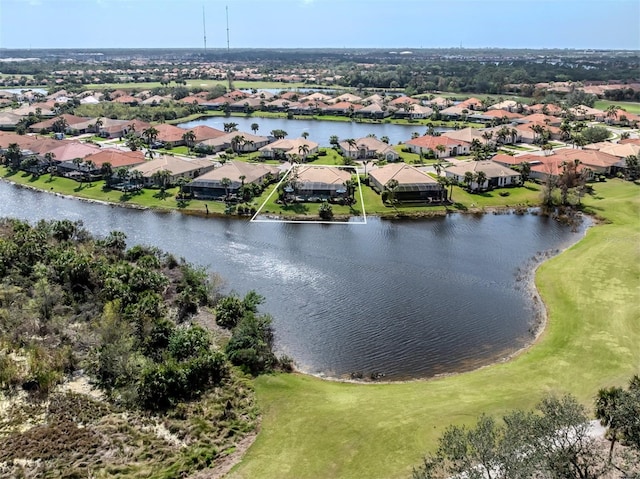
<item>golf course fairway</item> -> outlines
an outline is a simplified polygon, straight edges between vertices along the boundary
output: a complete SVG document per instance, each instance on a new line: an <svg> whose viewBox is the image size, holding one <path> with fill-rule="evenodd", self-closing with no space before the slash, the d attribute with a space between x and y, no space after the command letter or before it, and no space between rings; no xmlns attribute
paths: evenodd
<svg viewBox="0 0 640 479"><path fill-rule="evenodd" d="M547 307L548 321L545 331L534 345L511 360L466 373L427 380L389 384L356 384L328 381L300 374L276 374L256 378L255 385L263 418L258 438L228 477L235 479L409 478L413 466L419 465L425 452L433 449L442 431L450 424L472 423L483 412L497 417L514 408L531 408L546 393L572 393L591 410L594 396L600 387L625 384L631 375L640 373L640 185L619 180L593 184L594 192L583 199L586 211L598 216L602 221L590 229L580 242L545 263L537 270L536 283Z"/></svg>

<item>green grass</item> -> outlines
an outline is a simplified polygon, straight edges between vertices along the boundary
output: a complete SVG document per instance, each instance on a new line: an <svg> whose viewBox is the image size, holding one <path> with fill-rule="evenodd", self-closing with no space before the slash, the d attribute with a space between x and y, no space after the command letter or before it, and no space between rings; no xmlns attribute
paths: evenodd
<svg viewBox="0 0 640 479"><path fill-rule="evenodd" d="M594 108L602 110L606 110L609 106L614 105L618 106L630 113L636 114L640 114L640 103L634 102L622 102L603 100L597 100L595 103Z"/></svg>
<svg viewBox="0 0 640 479"><path fill-rule="evenodd" d="M174 196L178 193L178 188L171 188L166 190L164 199L160 196L159 190L151 189L145 189L135 194L128 194L115 190L103 191L104 180L81 184L74 180L61 177L54 177L52 181L48 174L35 178L28 174L21 172L11 174L5 166L0 166L0 176L14 182L43 190L86 199L109 202L126 206L135 206L148 208L181 210L190 213L206 214L205 202L211 213L223 213L225 208L223 203L211 201L207 202L194 200L179 203Z"/></svg>
<svg viewBox="0 0 640 479"><path fill-rule="evenodd" d="M640 263L640 188L634 184L613 180L595 185L595 196L583 199L586 207L611 222L592 227L580 242L538 268L536 281L548 310L549 324L538 343L512 360L464 374L408 383L359 385L325 381L300 374L263 376L255 381L259 404L263 413L260 434L242 461L230 475L230 479L257 478L406 478L425 452L434 449L438 437L449 424L471 423L481 412L497 417L514 408L530 408L546 393L573 393L589 408L599 387L625 383L631 375L640 373L640 323L638 315Z"/></svg>
<svg viewBox="0 0 640 479"><path fill-rule="evenodd" d="M265 81L255 82L249 81L234 81L233 84L235 89L274 89L283 90L299 88L323 88L316 86L310 86L300 82L296 83L271 82ZM158 82L132 82L128 83L115 83L93 84L86 85L87 89L101 90L106 89L143 90L164 87ZM186 87L190 89L195 88L211 89L217 85L221 85L228 88L228 82L225 80L205 80L196 79L187 81ZM171 83L168 87L175 87L175 83Z"/></svg>

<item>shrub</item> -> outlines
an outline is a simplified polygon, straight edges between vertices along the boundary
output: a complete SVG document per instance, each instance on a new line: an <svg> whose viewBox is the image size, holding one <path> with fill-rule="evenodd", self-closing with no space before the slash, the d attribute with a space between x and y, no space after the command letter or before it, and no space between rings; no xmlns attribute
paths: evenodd
<svg viewBox="0 0 640 479"><path fill-rule="evenodd" d="M221 299L215 307L214 312L216 319L216 323L220 326L230 329L235 327L245 313L246 309L245 304L236 296L231 295Z"/></svg>

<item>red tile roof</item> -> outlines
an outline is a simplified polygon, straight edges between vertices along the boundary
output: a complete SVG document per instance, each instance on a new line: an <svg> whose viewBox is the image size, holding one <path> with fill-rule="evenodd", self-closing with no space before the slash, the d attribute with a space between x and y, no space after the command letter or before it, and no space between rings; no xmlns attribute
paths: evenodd
<svg viewBox="0 0 640 479"><path fill-rule="evenodd" d="M121 167L135 166L144 162L145 160L144 154L141 150L135 151L124 151L114 148L108 148L96 153L86 156L85 161L90 160L99 168L105 163L110 163L113 169Z"/></svg>
<svg viewBox="0 0 640 479"><path fill-rule="evenodd" d="M470 146L470 144L466 142L452 139L445 136L432 136L427 135L412 139L404 143L412 145L424 148L428 148L434 150L438 145L442 145L446 147L463 146Z"/></svg>

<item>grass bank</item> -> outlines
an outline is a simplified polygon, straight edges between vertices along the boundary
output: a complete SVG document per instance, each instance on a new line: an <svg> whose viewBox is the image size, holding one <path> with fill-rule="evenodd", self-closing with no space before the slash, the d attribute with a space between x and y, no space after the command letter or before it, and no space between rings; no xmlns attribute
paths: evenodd
<svg viewBox="0 0 640 479"><path fill-rule="evenodd" d="M605 111L609 106L614 105L618 106L630 113L636 114L640 114L640 103L634 102L620 102L605 100L597 100L594 105L594 108Z"/></svg>
<svg viewBox="0 0 640 479"><path fill-rule="evenodd" d="M639 284L640 270L640 189L639 185L614 180L594 185L595 194L584 199L586 208L609 222L592 227L580 242L541 266L535 279L548 309L549 321L546 330L536 345L512 360L468 373L430 380L396 384L377 384L359 385L326 381L303 375L276 375L258 378L255 382L258 398L263 414L261 432L242 462L230 475L231 479L250 478L408 478L413 465L417 465L425 451L432 450L444 428L451 423L470 423L482 412L497 416L512 408L530 408L546 393L572 392L589 407L599 387L625 383L629 376L640 371L640 322L637 306L640 302Z"/></svg>

